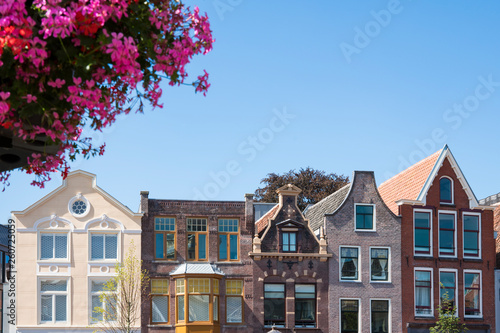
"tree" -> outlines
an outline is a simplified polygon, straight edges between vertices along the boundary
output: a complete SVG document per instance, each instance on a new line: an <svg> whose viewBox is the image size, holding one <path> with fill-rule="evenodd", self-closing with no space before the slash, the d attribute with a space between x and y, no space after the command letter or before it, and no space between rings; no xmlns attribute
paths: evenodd
<svg viewBox="0 0 500 333"><path fill-rule="evenodd" d="M278 202L278 197L276 190L285 185L290 183L300 188L302 191L299 195L297 201L298 207L302 210L306 208L308 204L314 204L336 191L348 183L349 179L346 176L333 173L328 174L324 171L316 170L309 167L305 168L301 168L298 172L291 170L283 174L269 173L266 177L262 179L260 183L266 185L260 188L255 191L255 200L262 202Z"/></svg>
<svg viewBox="0 0 500 333"><path fill-rule="evenodd" d="M147 271L142 269L142 261L137 258L135 254L136 248L132 241L123 263L116 263L116 275L111 278L102 284L102 291L99 297L99 302L101 306L94 307L93 321L96 321L94 332L125 333L140 332L141 307L144 302L147 301L146 290L149 280L149 276Z"/></svg>
<svg viewBox="0 0 500 333"><path fill-rule="evenodd" d="M449 297L446 291L442 296L442 300L438 307L438 311L439 315L438 320L434 326L430 328L430 333L460 333L468 331L464 324L460 322L460 318L455 315L457 309L455 305L452 306L453 303L449 301Z"/></svg>
<svg viewBox="0 0 500 333"><path fill-rule="evenodd" d="M60 171L65 178L69 170L68 161L80 156L87 158L104 152L104 145L97 147L92 146L92 138L80 135L84 126L97 131L113 124L119 114L135 111L143 112L145 102L155 107L163 107L158 101L162 94L160 83L165 78L171 86L184 84L188 74L185 68L195 54L205 54L211 50L213 40L207 16L200 15L198 8L191 9L178 0L67 0L63 1L29 0L1 0L0 13L0 140L2 147L11 146L13 141L18 139L43 148L30 154L22 164L25 172L36 175L32 184L43 187L45 181L50 180L50 172ZM210 85L207 81L209 75L206 71L192 84L196 91L204 94ZM0 172L0 182L7 186L10 171Z"/></svg>

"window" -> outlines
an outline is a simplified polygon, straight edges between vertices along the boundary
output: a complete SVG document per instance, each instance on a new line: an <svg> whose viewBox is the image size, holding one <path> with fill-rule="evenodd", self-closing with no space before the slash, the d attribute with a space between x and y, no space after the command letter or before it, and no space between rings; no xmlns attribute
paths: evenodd
<svg viewBox="0 0 500 333"><path fill-rule="evenodd" d="M210 315L209 317L210 307L210 279L206 278L189 278L188 281L188 298L189 320L190 322L205 321L210 321Z"/></svg>
<svg viewBox="0 0 500 333"><path fill-rule="evenodd" d="M117 259L118 247L118 234L91 234L91 259L94 260Z"/></svg>
<svg viewBox="0 0 500 333"><path fill-rule="evenodd" d="M177 279L176 282L176 300L177 318L177 322L181 322L185 321L185 280L183 279Z"/></svg>
<svg viewBox="0 0 500 333"><path fill-rule="evenodd" d="M371 265L370 263L371 280L376 282L381 281L390 281L389 274L390 269L389 266L389 248L370 248L370 255Z"/></svg>
<svg viewBox="0 0 500 333"><path fill-rule="evenodd" d="M104 321L111 321L116 320L116 305L117 307L116 299L116 295L113 291L113 284L108 284L108 281L96 280L91 280L91 300L92 314L91 318L92 322ZM99 311L96 307L101 309L104 311Z"/></svg>
<svg viewBox="0 0 500 333"><path fill-rule="evenodd" d="M282 232L282 251L285 252L297 252L297 233L295 232Z"/></svg>
<svg viewBox="0 0 500 333"><path fill-rule="evenodd" d="M440 304L445 307L450 309L457 305L457 313L458 311L458 306L456 302L457 290L456 271L448 271L440 270L439 274L440 290Z"/></svg>
<svg viewBox="0 0 500 333"><path fill-rule="evenodd" d="M213 320L215 321L219 321L219 287L220 281L217 279L212 279L213 291L213 316Z"/></svg>
<svg viewBox="0 0 500 333"><path fill-rule="evenodd" d="M463 215L464 231L464 247L463 251L464 257L480 258L480 215L465 214Z"/></svg>
<svg viewBox="0 0 500 333"><path fill-rule="evenodd" d="M264 284L264 325L269 326L275 325L279 327L285 327L285 284Z"/></svg>
<svg viewBox="0 0 500 333"><path fill-rule="evenodd" d="M243 280L226 280L226 323L243 323Z"/></svg>
<svg viewBox="0 0 500 333"><path fill-rule="evenodd" d="M295 284L295 327L316 327L316 296L315 285L311 284Z"/></svg>
<svg viewBox="0 0 500 333"><path fill-rule="evenodd" d="M356 216L356 225L355 230L375 230L374 215L374 205L369 205L355 204Z"/></svg>
<svg viewBox="0 0 500 333"><path fill-rule="evenodd" d="M175 242L175 218L161 217L163 218L157 217L155 219L155 259L161 259L174 260L176 259Z"/></svg>
<svg viewBox="0 0 500 333"><path fill-rule="evenodd" d="M432 243L431 239L432 231L431 227L432 223L431 216L431 212L427 211L414 211L414 251L415 255L431 255L432 251Z"/></svg>
<svg viewBox="0 0 500 333"><path fill-rule="evenodd" d="M386 333L390 332L389 307L389 300L371 300L371 333Z"/></svg>
<svg viewBox="0 0 500 333"><path fill-rule="evenodd" d="M40 260L63 259L68 259L68 248L67 244L68 236L67 234L57 233L41 233L40 236Z"/></svg>
<svg viewBox="0 0 500 333"><path fill-rule="evenodd" d="M341 304L341 317L340 319L341 333L350 333L359 332L359 300L342 299L340 300Z"/></svg>
<svg viewBox="0 0 500 333"><path fill-rule="evenodd" d="M236 219L219 219L218 223L219 241L219 261L234 260L238 260L238 243L239 221Z"/></svg>
<svg viewBox="0 0 500 333"><path fill-rule="evenodd" d="M67 300L68 294L67 280L40 280L40 319L41 323L50 323L63 322L67 321L68 304Z"/></svg>
<svg viewBox="0 0 500 333"><path fill-rule="evenodd" d="M151 323L169 323L169 279L151 279L151 306L152 310Z"/></svg>
<svg viewBox="0 0 500 333"><path fill-rule="evenodd" d="M188 260L207 260L207 219L199 218L187 218L187 256Z"/></svg>
<svg viewBox="0 0 500 333"><path fill-rule="evenodd" d="M359 270L359 247L341 247L340 250L341 256L340 265L340 269L341 273L340 280L346 280L359 281L359 276L358 272Z"/></svg>
<svg viewBox="0 0 500 333"><path fill-rule="evenodd" d="M446 177L442 177L439 182L440 186L440 202L443 203L453 203L453 198L452 181L450 178Z"/></svg>
<svg viewBox="0 0 500 333"><path fill-rule="evenodd" d="M466 271L464 274L464 290L465 312L465 316L476 317L482 317L481 280L481 276L479 271L475 272L470 271Z"/></svg>
<svg viewBox="0 0 500 333"><path fill-rule="evenodd" d="M416 316L433 316L432 297L432 270L415 270L415 312Z"/></svg>
<svg viewBox="0 0 500 333"><path fill-rule="evenodd" d="M456 256L455 247L455 215L448 213L439 213L439 254L443 256Z"/></svg>

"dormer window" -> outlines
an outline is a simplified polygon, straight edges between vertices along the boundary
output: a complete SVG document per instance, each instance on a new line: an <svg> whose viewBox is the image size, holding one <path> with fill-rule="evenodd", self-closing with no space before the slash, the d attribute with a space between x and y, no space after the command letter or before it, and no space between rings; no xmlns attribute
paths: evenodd
<svg viewBox="0 0 500 333"><path fill-rule="evenodd" d="M282 232L282 251L285 252L297 252L297 233L295 232L291 232L286 231Z"/></svg>
<svg viewBox="0 0 500 333"><path fill-rule="evenodd" d="M445 203L452 204L453 202L453 190L452 181L450 178L446 177L442 177L439 182L440 186L440 201L441 203Z"/></svg>

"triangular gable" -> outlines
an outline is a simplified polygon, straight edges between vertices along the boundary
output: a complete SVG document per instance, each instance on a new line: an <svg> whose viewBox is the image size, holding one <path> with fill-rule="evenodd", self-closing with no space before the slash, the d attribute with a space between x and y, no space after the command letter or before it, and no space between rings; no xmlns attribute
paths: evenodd
<svg viewBox="0 0 500 333"><path fill-rule="evenodd" d="M304 226L304 224L294 220L288 219L289 220L282 221L276 224L277 227L298 227L303 228Z"/></svg>

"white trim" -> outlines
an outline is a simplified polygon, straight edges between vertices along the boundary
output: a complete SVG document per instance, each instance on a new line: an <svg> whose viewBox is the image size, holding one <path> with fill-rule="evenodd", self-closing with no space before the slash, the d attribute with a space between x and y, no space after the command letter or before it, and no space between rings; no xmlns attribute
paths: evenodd
<svg viewBox="0 0 500 333"><path fill-rule="evenodd" d="M367 203L354 203L354 229L355 232L376 232L376 206L375 204ZM357 206L371 206L373 207L372 224L373 222L372 229L357 229L356 223L356 219L357 213L356 214L357 208Z"/></svg>
<svg viewBox="0 0 500 333"><path fill-rule="evenodd" d="M392 332L392 312L391 299L385 298L370 298L369 302L370 322L370 332L372 332L372 301L387 301L388 303L388 330L386 331L391 332Z"/></svg>
<svg viewBox="0 0 500 333"><path fill-rule="evenodd" d="M358 301L358 332L362 332L362 326L361 313L362 315L361 306L361 299L359 298L352 298L346 297L343 297L339 298L339 332L343 331L342 330L342 308L341 304L343 300L354 300Z"/></svg>
<svg viewBox="0 0 500 333"><path fill-rule="evenodd" d="M464 287L463 293L464 297L463 295L464 305L463 303L464 309L464 318L483 318L483 290L482 279L483 275L481 270L465 269L463 271L463 289ZM480 315L465 315L465 275L466 273L470 273L479 274L480 278L480 288L479 303ZM497 298L495 302L496 304L497 302Z"/></svg>
<svg viewBox="0 0 500 333"><path fill-rule="evenodd" d="M35 232L39 230L52 230L59 229L59 224L56 222L62 222L68 225L69 226L69 230L74 231L75 227L73 223L66 219L60 217L54 214L52 216L46 217L41 218L35 222L33 227L31 228L27 228L19 229L16 231L21 232ZM41 224L48 221L50 221L50 223L49 228L38 228L40 224Z"/></svg>
<svg viewBox="0 0 500 333"><path fill-rule="evenodd" d="M71 288L70 277L39 276L37 280L37 322L39 326L44 326L63 325L67 326L67 324L71 323L71 301L72 303L71 294ZM55 308L55 302L53 299L52 310L53 321L49 322L42 322L41 317L41 298L42 294L41 289L41 282L50 280L62 280L66 281L66 292L60 292L56 291L52 292L46 292L49 294L56 295L66 295L66 320L64 321L57 322L55 318L56 317Z"/></svg>
<svg viewBox="0 0 500 333"><path fill-rule="evenodd" d="M413 281L414 291L414 296L413 303L414 313L415 317L429 317L434 318L434 295L433 286L434 288L433 279L433 268L431 267L414 267ZM430 272L430 298L431 314L417 314L416 309L416 272L418 271L425 271Z"/></svg>
<svg viewBox="0 0 500 333"><path fill-rule="evenodd" d="M438 210L438 257L445 258L457 258L458 251L457 236L457 213L456 211L446 210ZM442 255L440 252L440 220L439 218L440 214L450 215L454 215L454 250L453 255Z"/></svg>
<svg viewBox="0 0 500 333"><path fill-rule="evenodd" d="M432 209L428 209L414 208L413 213L413 252L414 256L429 256L429 257L433 256L433 211ZM415 248L415 213L417 212L424 213L428 213L430 218L429 221L430 230L429 233L429 242L430 250L429 254L426 254L416 253Z"/></svg>
<svg viewBox="0 0 500 333"><path fill-rule="evenodd" d="M87 282L87 288L88 294L87 292L88 310L88 321L89 325L100 323L102 321L93 321L92 318L93 309L92 306L92 296L95 295L99 295L106 292L111 293L110 291L92 292L92 281L106 282L110 280L111 277L107 276L109 277L89 277Z"/></svg>
<svg viewBox="0 0 500 333"><path fill-rule="evenodd" d="M68 203L68 210L70 214L76 218L82 218L86 216L87 216L90 211L91 207L90 203L81 193L77 193L77 195L71 198ZM85 205L85 210L83 213L79 214L75 212L74 211L72 205L78 201L82 201Z"/></svg>
<svg viewBox="0 0 500 333"><path fill-rule="evenodd" d="M391 248L387 246L370 246L369 249L369 269L370 283L391 283L391 278L392 276L391 271L392 271L391 267L392 263L391 256ZM371 250L374 249L387 249L388 251L388 260L387 264L388 268L388 274L387 281L381 280L374 280L372 279L371 264Z"/></svg>
<svg viewBox="0 0 500 333"><path fill-rule="evenodd" d="M441 279L440 275L442 272L453 273L454 273L455 277L455 297L454 301L456 309L455 314L455 316L458 316L459 311L458 296L458 271L457 269L445 268L440 268L438 273L439 289L439 303L441 306L441 294L440 296L441 288Z"/></svg>
<svg viewBox="0 0 500 333"><path fill-rule="evenodd" d="M348 245L339 245L339 281L342 282L358 282L356 283L362 282L361 277L362 277L361 262L361 248L360 246ZM358 250L358 267L357 271L358 276L357 279L342 279L342 260L341 262L342 256L342 248L357 248Z"/></svg>
<svg viewBox="0 0 500 333"><path fill-rule="evenodd" d="M462 215L462 238L463 242L462 253L464 258L471 259L482 259L482 243L481 239L482 233L481 227L482 217L481 213L471 212L463 212ZM478 216L478 256L473 256L465 254L465 215L469 215Z"/></svg>
<svg viewBox="0 0 500 333"><path fill-rule="evenodd" d="M68 277L71 276L71 263L65 263L63 264L59 263L55 263L37 262L36 271L37 276L51 276L52 279L54 279L54 276ZM41 267L46 267L48 266L49 268L49 272L41 272ZM67 267L67 272L60 272L60 267ZM51 271L54 266L57 270Z"/></svg>
<svg viewBox="0 0 500 333"><path fill-rule="evenodd" d="M113 263L88 263L87 268L87 275L90 277L105 277L114 276L117 274L115 273L111 273L111 268L114 268L120 262L116 261ZM92 273L91 271L92 267L99 267L99 273Z"/></svg>
<svg viewBox="0 0 500 333"><path fill-rule="evenodd" d="M122 232L118 231L110 231L103 229L105 230L92 230L88 231L88 260L89 264L114 263L121 262L121 254L122 236ZM99 234L100 235L117 235L117 254L116 258L108 259L102 258L104 259L92 259L92 237L93 233L95 235ZM105 252L103 252L103 256L105 257ZM105 251L105 247L104 245L103 251ZM104 239L105 241L105 236Z"/></svg>
<svg viewBox="0 0 500 333"><path fill-rule="evenodd" d="M439 201L441 205L454 205L454 182L452 178L446 175L444 176L442 176L439 180ZM440 186L441 181L444 177L450 181L451 202L449 202L441 201L441 184Z"/></svg>

